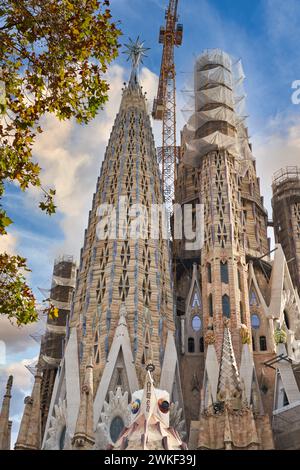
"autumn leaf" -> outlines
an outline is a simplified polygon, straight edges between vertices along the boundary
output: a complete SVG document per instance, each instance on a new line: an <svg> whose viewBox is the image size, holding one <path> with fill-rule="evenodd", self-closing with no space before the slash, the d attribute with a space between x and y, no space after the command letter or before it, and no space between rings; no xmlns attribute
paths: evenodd
<svg viewBox="0 0 300 470"><path fill-rule="evenodd" d="M0 97L0 113L1 117L0 132L0 203L5 193L5 182L10 181L16 182L24 192L31 186L39 187L44 196L38 206L49 215L55 214L55 189L43 188L40 179L40 166L32 159L32 151L37 135L43 132L41 118L47 113L52 113L61 120L75 118L80 124L87 123L93 119L108 99L109 86L104 75L110 62L118 56L118 39L121 33L117 24L112 21L108 0L103 1L93 0L2 0L0 8L0 50L1 90L5 90L5 97ZM0 285L0 313L15 317L20 324L36 320L35 301L26 289L26 282L20 275L17 268L18 260L4 256L1 260L3 277L6 269L13 269L10 273L11 283ZM6 229L12 222L0 204L0 236L6 235ZM22 261L24 270L27 263Z"/></svg>

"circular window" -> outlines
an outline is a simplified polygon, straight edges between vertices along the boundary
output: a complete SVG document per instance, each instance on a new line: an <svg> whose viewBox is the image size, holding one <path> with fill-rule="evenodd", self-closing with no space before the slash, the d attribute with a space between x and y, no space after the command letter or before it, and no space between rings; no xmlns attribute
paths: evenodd
<svg viewBox="0 0 300 470"><path fill-rule="evenodd" d="M260 320L258 316L259 315L253 314L251 318L251 322L252 328L257 329L259 329L260 325Z"/></svg>
<svg viewBox="0 0 300 470"><path fill-rule="evenodd" d="M161 412L165 414L169 412L170 406L169 402L165 400L161 399L158 401L158 405Z"/></svg>
<svg viewBox="0 0 300 470"><path fill-rule="evenodd" d="M199 332L201 328L201 320L199 316L194 316L192 319L192 327L195 332Z"/></svg>
<svg viewBox="0 0 300 470"><path fill-rule="evenodd" d="M112 421L110 427L110 432L111 440L114 442L116 442L120 435L124 427L124 423L121 417L117 416Z"/></svg>

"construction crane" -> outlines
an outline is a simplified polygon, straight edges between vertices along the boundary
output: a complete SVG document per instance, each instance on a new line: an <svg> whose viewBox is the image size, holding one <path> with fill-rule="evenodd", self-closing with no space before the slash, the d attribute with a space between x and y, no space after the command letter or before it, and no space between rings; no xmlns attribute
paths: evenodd
<svg viewBox="0 0 300 470"><path fill-rule="evenodd" d="M157 97L154 101L152 115L155 120L162 120L162 147L158 147L158 160L161 171L166 206L169 216L172 212L172 207L174 196L174 185L176 178L176 168L179 157L180 148L176 146L176 75L174 59L174 46L178 46L182 45L183 28L182 24L178 24L177 10L178 4L178 0L170 0L169 5L165 13L166 24L160 28L159 37L159 43L163 44L163 49L159 83Z"/></svg>

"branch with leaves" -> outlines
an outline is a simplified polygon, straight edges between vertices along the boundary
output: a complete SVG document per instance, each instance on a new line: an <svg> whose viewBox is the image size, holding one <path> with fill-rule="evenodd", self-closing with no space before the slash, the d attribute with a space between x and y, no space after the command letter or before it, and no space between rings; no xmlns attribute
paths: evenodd
<svg viewBox="0 0 300 470"><path fill-rule="evenodd" d="M121 33L117 26L112 20L108 1L88 0L2 0L0 7L0 81L5 94L0 97L0 202L5 190L4 181L15 181L24 192L30 186L40 187L44 196L38 207L50 215L55 213L56 207L54 202L55 190L42 188L39 175L41 170L39 163L33 160L32 151L37 134L43 132L40 123L41 117L47 113L52 113L62 120L74 118L79 124L86 124L93 119L108 99L109 85L105 78L108 65L118 54L118 39ZM0 234L5 235L7 226L13 223L0 203Z"/></svg>
<svg viewBox="0 0 300 470"><path fill-rule="evenodd" d="M26 279L23 273L30 271L26 266L26 260L19 256L10 256L5 253L0 255L0 314L4 314L10 319L15 319L18 325L30 323L36 321L38 317L35 306L35 299L33 293L26 283Z"/></svg>

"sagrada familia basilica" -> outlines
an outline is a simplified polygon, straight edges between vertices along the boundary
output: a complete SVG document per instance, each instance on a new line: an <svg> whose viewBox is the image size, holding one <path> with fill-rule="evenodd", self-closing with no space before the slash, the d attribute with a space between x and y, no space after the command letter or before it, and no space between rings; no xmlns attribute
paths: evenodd
<svg viewBox="0 0 300 470"><path fill-rule="evenodd" d="M207 50L196 60L194 70L194 89L188 96L190 112L181 134L181 155L177 163L174 202L176 206L170 224L171 237L165 236L164 212L159 213L154 238L145 217L136 225L135 207L140 204L147 212L164 202L159 165L145 95L139 82L138 68L145 49L138 41L131 46L132 69L129 81L124 87L120 105L107 146L90 212L78 269L72 258L63 257L55 261L50 300L59 310L58 318L49 318L43 338L31 396L27 397L15 449L53 449L175 450L198 449L255 450L300 449L300 170L296 168L281 169L273 178L273 220L269 221L260 190L260 184L243 114L240 89L243 78L242 66L221 50ZM0 417L0 449L10 448L10 428L9 410L13 380L9 377ZM184 229L182 237L175 236L176 214L182 209L181 227L186 225L184 208L188 204L193 231L202 233L202 244L190 247ZM269 226L274 228L276 243L273 250L267 232ZM115 207L113 215L107 216L108 207ZM138 226L141 237L131 236ZM127 201L121 211L119 203L122 198ZM99 236L99 227L103 229L103 236Z"/></svg>

